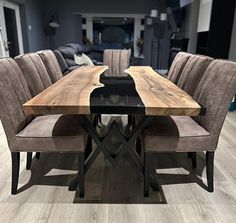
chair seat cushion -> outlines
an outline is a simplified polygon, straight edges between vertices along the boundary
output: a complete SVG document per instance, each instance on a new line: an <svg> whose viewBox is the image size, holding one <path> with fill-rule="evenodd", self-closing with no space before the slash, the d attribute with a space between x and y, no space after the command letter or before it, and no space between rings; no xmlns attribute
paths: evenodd
<svg viewBox="0 0 236 223"><path fill-rule="evenodd" d="M78 116L76 115L49 115L47 116L41 116L37 117L28 124L22 131L17 134L18 137L23 137L44 138L48 138L60 136L77 136L83 134L84 130L83 129L80 125L79 123Z"/></svg>
<svg viewBox="0 0 236 223"><path fill-rule="evenodd" d="M145 130L143 134L145 147L146 150L159 152L164 151L179 151L198 150L202 148L202 150L206 149L206 146L210 146L210 134L201 126L190 117L188 116L171 116L167 117L158 117L154 118Z"/></svg>
<svg viewBox="0 0 236 223"><path fill-rule="evenodd" d="M17 141L16 139L17 144L16 148L20 148L21 151L46 151L50 152L57 151L71 152L76 151L83 151L86 143L86 132L81 126L79 122L78 115L49 115L47 116L41 116L37 117L33 120L21 131L16 135Z"/></svg>

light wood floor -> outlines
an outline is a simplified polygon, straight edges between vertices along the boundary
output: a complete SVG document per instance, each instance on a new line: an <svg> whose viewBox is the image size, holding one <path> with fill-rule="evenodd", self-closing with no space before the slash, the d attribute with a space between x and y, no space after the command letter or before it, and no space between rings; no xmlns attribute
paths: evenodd
<svg viewBox="0 0 236 223"><path fill-rule="evenodd" d="M32 171L25 170L25 155L21 155L21 166L19 187L21 192L14 196L10 195L11 173L11 165L10 154L2 127L0 124L0 222L57 222L82 222L120 223L133 222L137 223L150 222L190 223L211 222L236 223L236 113L229 113L223 128L216 154L215 171L215 193L208 193L204 188L206 178L204 162L204 154L197 154L198 167L196 171L192 171L190 161L185 154L164 154L153 158L153 164L157 169L161 188L161 192L151 191L149 198L143 198L142 176L128 157L114 170L101 155L86 176L86 193L84 199L80 199L77 193L68 191L68 184L75 177L76 169L76 156L72 154L43 154L39 160L33 160Z"/></svg>

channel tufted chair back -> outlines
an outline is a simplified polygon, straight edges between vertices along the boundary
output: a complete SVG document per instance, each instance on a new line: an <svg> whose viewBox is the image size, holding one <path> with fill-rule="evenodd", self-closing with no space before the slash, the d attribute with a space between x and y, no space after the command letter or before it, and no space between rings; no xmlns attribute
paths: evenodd
<svg viewBox="0 0 236 223"><path fill-rule="evenodd" d="M41 58L45 66L50 77L52 83L54 83L61 79L63 77L59 64L55 55L52 50L45 50L37 52Z"/></svg>
<svg viewBox="0 0 236 223"><path fill-rule="evenodd" d="M204 73L194 94L193 98L201 104L201 106L206 108L206 115L195 117L193 118L189 116L180 116L158 117L153 119L143 133L144 158L144 162L146 166L146 172L144 178L144 192L145 196L148 196L150 183L149 178L150 174L149 169L149 160L152 156L152 153L169 152L188 152L189 158L191 158L193 168L196 168L197 163L196 156L196 152L205 151L206 153L206 171L208 191L213 193L214 189L214 156L220 134L228 109L236 90L236 62L234 62L223 60L213 60L209 65Z"/></svg>
<svg viewBox="0 0 236 223"><path fill-rule="evenodd" d="M28 54L22 55L15 57L15 60L19 66L25 78L31 92L32 96L35 96L40 93L47 88L52 85L52 82L46 69L43 62L40 57L37 53L30 53Z"/></svg>
<svg viewBox="0 0 236 223"><path fill-rule="evenodd" d="M212 149L216 149L218 141L219 135L221 131L229 106L235 93L236 87L236 63L234 62L223 60L215 60L211 62L199 84L195 94L194 95L194 99L199 102L202 106L206 107L206 116L198 116L195 120L210 133L211 137L211 141Z"/></svg>
<svg viewBox="0 0 236 223"><path fill-rule="evenodd" d="M15 135L25 127L32 119L32 117L25 114L21 106L26 102L31 99L31 95L26 82L21 71L14 60L10 58L6 59L0 59L0 118L6 133L10 149L10 150L14 150L15 140Z"/></svg>
<svg viewBox="0 0 236 223"><path fill-rule="evenodd" d="M185 66L185 65L192 54L187 53L183 52L179 52L176 56L170 67L167 78L174 83L177 84L183 70Z"/></svg>
<svg viewBox="0 0 236 223"><path fill-rule="evenodd" d="M129 50L105 50L104 53L104 62L103 60L104 65L110 66L109 67L109 71L108 69L105 73L106 76L114 76L118 77L127 76L127 73L123 72L129 67L130 61L131 51Z"/></svg>
<svg viewBox="0 0 236 223"><path fill-rule="evenodd" d="M190 56L182 72L178 82L177 85L186 92L190 95L193 96L203 75L209 65L213 60L213 58L205 56L197 55L194 55Z"/></svg>

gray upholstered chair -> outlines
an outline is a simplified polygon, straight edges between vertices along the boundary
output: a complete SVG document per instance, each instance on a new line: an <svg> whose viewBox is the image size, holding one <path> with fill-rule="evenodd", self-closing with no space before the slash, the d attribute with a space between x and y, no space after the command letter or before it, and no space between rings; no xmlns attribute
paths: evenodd
<svg viewBox="0 0 236 223"><path fill-rule="evenodd" d="M35 96L40 93L47 88L52 85L52 82L46 69L43 62L40 57L37 53L30 53L28 54L22 55L15 57L15 60L19 66L25 78L31 92L32 96Z"/></svg>
<svg viewBox="0 0 236 223"><path fill-rule="evenodd" d="M105 50L104 53L103 61L104 65L105 65L109 66L109 70L105 71L105 75L109 76L113 76L118 77L127 76L127 73L123 72L129 67L131 52L130 50Z"/></svg>
<svg viewBox="0 0 236 223"><path fill-rule="evenodd" d="M213 181L214 157L214 152L217 148L218 140L227 111L236 90L236 63L222 60L214 60L208 67L203 76L198 86L194 95L194 99L198 101L203 106L206 108L206 115L195 118L187 117L178 117L174 116L170 117L156 117L144 131L142 137L145 153L145 165L146 165L144 189L145 196L147 196L149 191L149 165L150 153L174 152L198 152L206 151L206 164L208 187L209 192L214 192Z"/></svg>
<svg viewBox="0 0 236 223"><path fill-rule="evenodd" d="M79 155L80 163L80 183L79 181L80 189L80 196L83 196L84 192L84 153L87 137L85 132L79 123L77 115L52 115L35 117L25 114L21 106L30 99L31 95L26 82L21 71L14 60L9 58L9 59L0 59L0 116L7 138L12 157L12 186L11 193L16 195L19 175L20 152L74 152Z"/></svg>
<svg viewBox="0 0 236 223"><path fill-rule="evenodd" d="M62 72L64 76L69 73L69 69L68 71L69 68L63 56L59 50L55 50L53 51L60 66L61 72Z"/></svg>
<svg viewBox="0 0 236 223"><path fill-rule="evenodd" d="M203 75L206 70L208 66L213 60L213 58L205 56L197 55L194 55L190 56L186 63L182 72L179 78L177 85L186 92L190 95L193 96Z"/></svg>
<svg viewBox="0 0 236 223"><path fill-rule="evenodd" d="M61 71L60 66L54 53L50 50L45 50L37 52L41 58L46 68L47 72L49 75L52 83L54 83L61 79L63 76L62 72Z"/></svg>
<svg viewBox="0 0 236 223"><path fill-rule="evenodd" d="M189 58L192 54L187 53L183 52L181 52L177 54L173 62L172 63L168 73L167 78L173 82L173 83L177 84L181 74Z"/></svg>

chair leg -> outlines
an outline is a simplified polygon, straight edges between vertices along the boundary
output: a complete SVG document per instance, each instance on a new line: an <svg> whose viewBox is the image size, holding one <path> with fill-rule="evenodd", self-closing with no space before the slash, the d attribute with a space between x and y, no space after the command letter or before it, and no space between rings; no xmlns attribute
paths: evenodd
<svg viewBox="0 0 236 223"><path fill-rule="evenodd" d="M86 160L91 153L92 151L92 140L91 136L88 136L88 137L85 150L85 158Z"/></svg>
<svg viewBox="0 0 236 223"><path fill-rule="evenodd" d="M79 195L82 199L84 197L84 193L85 177L85 171L84 164L85 160L84 157L84 153L80 153L78 156L79 162Z"/></svg>
<svg viewBox="0 0 236 223"><path fill-rule="evenodd" d="M209 192L213 192L214 190L214 152L210 151L207 151L206 154L206 170L207 176L208 190Z"/></svg>
<svg viewBox="0 0 236 223"><path fill-rule="evenodd" d="M191 153L189 152L187 152L188 157L190 160L191 156Z"/></svg>
<svg viewBox="0 0 236 223"><path fill-rule="evenodd" d="M27 152L27 156L26 169L29 170L30 170L32 161L32 152Z"/></svg>
<svg viewBox="0 0 236 223"><path fill-rule="evenodd" d="M100 113L98 116L98 123L102 123L102 115Z"/></svg>
<svg viewBox="0 0 236 223"><path fill-rule="evenodd" d="M149 155L146 151L144 154L144 197L148 197L149 195L150 178L150 162Z"/></svg>
<svg viewBox="0 0 236 223"><path fill-rule="evenodd" d="M36 159L40 159L40 152L36 152Z"/></svg>
<svg viewBox="0 0 236 223"><path fill-rule="evenodd" d="M12 181L11 194L13 195L17 194L17 190L18 184L19 175L20 159L20 153L18 152L13 152L11 153L12 161Z"/></svg>
<svg viewBox="0 0 236 223"><path fill-rule="evenodd" d="M139 156L141 155L142 149L141 140L139 136L136 141L136 151Z"/></svg>
<svg viewBox="0 0 236 223"><path fill-rule="evenodd" d="M192 168L195 169L196 169L197 164L196 159L196 152L188 152L188 156L191 160L192 162Z"/></svg>

